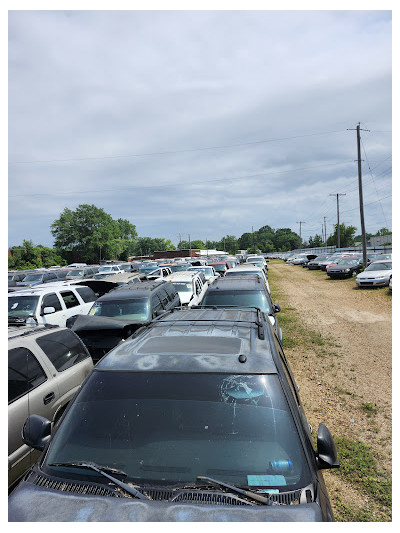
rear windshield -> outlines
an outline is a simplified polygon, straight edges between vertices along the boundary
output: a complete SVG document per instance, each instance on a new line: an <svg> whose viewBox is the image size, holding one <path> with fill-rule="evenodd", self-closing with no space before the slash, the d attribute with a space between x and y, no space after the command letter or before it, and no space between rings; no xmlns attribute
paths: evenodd
<svg viewBox="0 0 400 533"><path fill-rule="evenodd" d="M179 282L172 282L175 288L178 292L192 292L193 290L193 288L192 283L187 283L183 282L177 283Z"/></svg>
<svg viewBox="0 0 400 533"><path fill-rule="evenodd" d="M150 317L150 309L149 300L145 298L136 298L132 299L117 300L103 301L96 301L93 305L89 312L89 315L103 316L142 321L147 321Z"/></svg>
<svg viewBox="0 0 400 533"><path fill-rule="evenodd" d="M230 291L226 290L209 290L203 299L202 306L211 306L228 307L232 306L239 307L256 307L267 314L272 312L271 306L265 291L260 291L234 290Z"/></svg>

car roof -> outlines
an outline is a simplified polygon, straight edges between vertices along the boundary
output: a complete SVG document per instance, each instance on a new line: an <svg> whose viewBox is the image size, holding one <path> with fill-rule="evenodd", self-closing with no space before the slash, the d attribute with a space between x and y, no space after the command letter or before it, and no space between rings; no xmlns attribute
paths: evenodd
<svg viewBox="0 0 400 533"><path fill-rule="evenodd" d="M261 312L245 309L175 309L151 322L149 326L111 351L97 365L96 370L136 371L203 372L217 372L234 374L269 373L277 373L272 352L276 350L270 323L263 318Z"/></svg>
<svg viewBox="0 0 400 533"><path fill-rule="evenodd" d="M261 271L263 271L263 268L255 265L249 264L244 264L239 266L238 266L233 269L230 269L227 273L237 272L244 271L254 271L254 273L258 273Z"/></svg>
<svg viewBox="0 0 400 533"><path fill-rule="evenodd" d="M45 324L47 325L43 325L34 327L24 326L8 326L8 339L9 341L23 337L34 335L40 336L46 334L50 331L54 329L60 330L61 329L67 329L62 327L61 328L57 325Z"/></svg>
<svg viewBox="0 0 400 533"><path fill-rule="evenodd" d="M232 290L239 291L244 290L265 291L265 286L261 280L259 276L242 276L244 277L236 276L227 277L219 278L208 288L207 292L215 291Z"/></svg>
<svg viewBox="0 0 400 533"><path fill-rule="evenodd" d="M77 287L75 285L55 282L56 283L49 283L42 286L27 288L21 287L21 290L15 291L7 295L10 296L30 296L35 295L39 296L42 294L51 293L57 290L70 290Z"/></svg>
<svg viewBox="0 0 400 533"><path fill-rule="evenodd" d="M190 281L195 277L198 275L196 270L188 271L190 270L186 270L184 271L180 271L174 272L170 274L164 278L165 280L173 282L174 281Z"/></svg>
<svg viewBox="0 0 400 533"><path fill-rule="evenodd" d="M153 293L158 287L162 286L166 283L164 280L160 281L156 280L152 281L142 281L141 283L125 285L116 288L110 291L99 298L95 301L101 301L121 299L130 298L141 298L147 297Z"/></svg>

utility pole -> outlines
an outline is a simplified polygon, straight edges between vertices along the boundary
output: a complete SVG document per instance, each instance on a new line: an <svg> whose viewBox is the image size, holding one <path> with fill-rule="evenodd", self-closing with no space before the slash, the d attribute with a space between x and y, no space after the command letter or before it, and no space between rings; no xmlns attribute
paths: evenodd
<svg viewBox="0 0 400 533"><path fill-rule="evenodd" d="M328 217L324 216L324 235L325 239L324 240L326 246L327 237L326 234L326 218Z"/></svg>
<svg viewBox="0 0 400 533"><path fill-rule="evenodd" d="M299 228L300 242L300 246L302 249L302 245L301 230L301 225L305 223L304 221L298 221L300 222L295 222L299 224Z"/></svg>
<svg viewBox="0 0 400 533"><path fill-rule="evenodd" d="M252 239L253 253L255 253L254 242L254 234L253 225L252 228Z"/></svg>
<svg viewBox="0 0 400 533"><path fill-rule="evenodd" d="M191 245L190 234L188 235L189 241L189 245L190 257L192 257L191 252Z"/></svg>
<svg viewBox="0 0 400 533"><path fill-rule="evenodd" d="M363 265L365 266L367 265L366 246L366 237L364 217L363 195L362 186L361 153L360 143L360 124L359 122L356 128L357 136L357 145L358 177L359 193L360 215L361 229L362 237L363 259ZM371 131L369 130L362 130L365 131Z"/></svg>
<svg viewBox="0 0 400 533"><path fill-rule="evenodd" d="M330 196L336 196L337 198L337 248L340 248L340 232L339 213L339 196L343 195L347 195L344 193L337 193L335 194L330 194Z"/></svg>

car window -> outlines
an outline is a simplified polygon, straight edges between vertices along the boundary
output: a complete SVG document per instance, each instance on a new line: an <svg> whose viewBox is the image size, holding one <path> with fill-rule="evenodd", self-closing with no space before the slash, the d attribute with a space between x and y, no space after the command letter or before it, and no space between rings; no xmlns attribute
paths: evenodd
<svg viewBox="0 0 400 533"><path fill-rule="evenodd" d="M77 460L109 465L118 449L118 468L126 472L127 480L145 485L161 479L170 484L192 483L196 475L208 475L218 471L220 478L238 486L289 491L303 487L310 482L309 468L290 408L283 392L277 375L237 375L223 374L93 371L53 438L43 466L46 472L65 477L71 476L71 469L66 470L50 464ZM288 467L276 472L273 468L275 461ZM191 450L196 450L195 468Z"/></svg>
<svg viewBox="0 0 400 533"><path fill-rule="evenodd" d="M36 341L39 346L45 353L56 369L60 372L72 367L74 365L85 359L89 356L82 343L73 332L67 329L65 330L57 331L48 335L37 338Z"/></svg>
<svg viewBox="0 0 400 533"><path fill-rule="evenodd" d="M8 402L10 403L42 384L47 380L46 374L37 360L31 351L24 347L19 347L8 350Z"/></svg>
<svg viewBox="0 0 400 533"><path fill-rule="evenodd" d="M95 301L97 297L95 293L90 287L83 286L81 287L77 287L76 290L86 304L86 302L91 302Z"/></svg>
<svg viewBox="0 0 400 533"><path fill-rule="evenodd" d="M44 296L42 302L41 308L41 312L43 312L44 308L47 307L54 307L55 311L61 311L62 307L60 301L56 293L51 293Z"/></svg>
<svg viewBox="0 0 400 533"><path fill-rule="evenodd" d="M227 306L246 307L256 307L267 314L273 311L266 293L264 291L238 290L220 290L218 291L214 290L206 292L206 293L202 303L203 306L216 306L223 307Z"/></svg>
<svg viewBox="0 0 400 533"><path fill-rule="evenodd" d="M67 309L80 305L80 302L72 291L66 291L61 293L61 296L67 308Z"/></svg>
<svg viewBox="0 0 400 533"><path fill-rule="evenodd" d="M201 292L202 288L201 282L198 280L197 279L195 283L196 285L196 293L198 296Z"/></svg>
<svg viewBox="0 0 400 533"><path fill-rule="evenodd" d="M158 310L163 309L162 303L158 295L157 294L153 294L151 300L152 313L154 314L154 312Z"/></svg>
<svg viewBox="0 0 400 533"><path fill-rule="evenodd" d="M165 288L166 287L161 287L158 294L159 294L159 297L161 300L164 308L166 309L169 303L169 299L168 294Z"/></svg>

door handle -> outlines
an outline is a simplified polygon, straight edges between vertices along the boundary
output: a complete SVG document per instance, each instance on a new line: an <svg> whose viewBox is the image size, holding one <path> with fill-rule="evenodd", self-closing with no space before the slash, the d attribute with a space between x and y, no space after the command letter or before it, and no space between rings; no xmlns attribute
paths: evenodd
<svg viewBox="0 0 400 533"><path fill-rule="evenodd" d="M55 394L56 393L52 392L48 394L43 398L43 402L45 406L46 405L50 403L55 398Z"/></svg>

